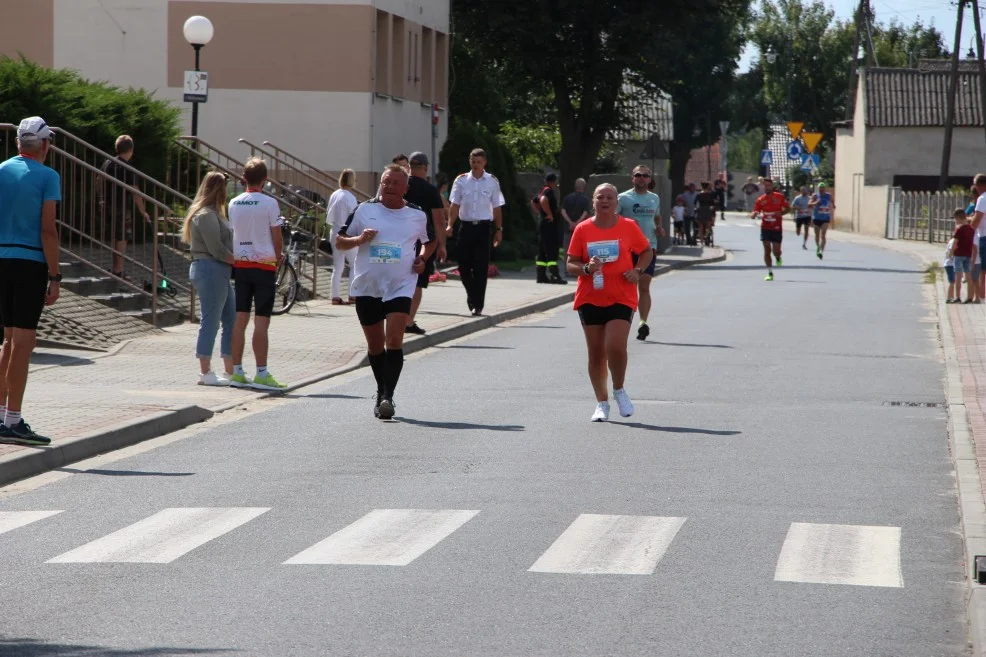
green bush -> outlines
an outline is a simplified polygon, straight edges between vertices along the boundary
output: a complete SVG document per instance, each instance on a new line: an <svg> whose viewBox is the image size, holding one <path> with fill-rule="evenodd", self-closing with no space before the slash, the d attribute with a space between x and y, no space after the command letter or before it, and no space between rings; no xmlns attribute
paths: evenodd
<svg viewBox="0 0 986 657"><path fill-rule="evenodd" d="M516 184L516 171L513 160L508 150L497 137L480 125L454 121L439 157L439 169L448 175L450 182L458 175L469 171L469 153L474 147L486 150L488 162L487 168L499 181L506 203L503 209L504 227L504 239L513 242L534 242L534 223L524 191Z"/></svg>
<svg viewBox="0 0 986 657"><path fill-rule="evenodd" d="M531 126L521 125L515 122L507 121L499 129L498 138L509 151L515 163L517 169L524 172L533 172L542 173L545 167L549 167L555 170L559 169L558 158L561 148L561 137L557 127L547 126Z"/></svg>
<svg viewBox="0 0 986 657"><path fill-rule="evenodd" d="M123 89L105 83L85 80L75 71L64 69L48 69L22 58L0 57L0 122L17 124L22 118L39 114L50 125L63 129L105 151L113 153L116 136L127 133L135 139L136 147L133 166L155 178L164 182L168 161L168 153L172 142L180 133L180 109L167 101L154 98L153 92L133 88Z"/></svg>

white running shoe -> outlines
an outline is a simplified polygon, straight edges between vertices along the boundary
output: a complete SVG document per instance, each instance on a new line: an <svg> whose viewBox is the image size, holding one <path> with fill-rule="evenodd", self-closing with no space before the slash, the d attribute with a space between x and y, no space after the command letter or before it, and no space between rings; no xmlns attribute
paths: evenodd
<svg viewBox="0 0 986 657"><path fill-rule="evenodd" d="M596 409L591 418L591 422L604 422L608 420L610 409L609 402L597 402Z"/></svg>
<svg viewBox="0 0 986 657"><path fill-rule="evenodd" d="M614 390L614 397L619 409L620 415L623 417L628 417L632 416L634 412L634 406L625 389Z"/></svg>
<svg viewBox="0 0 986 657"><path fill-rule="evenodd" d="M201 374L198 383L200 385L218 387L226 387L230 385L230 380L224 376L218 375L213 371L210 371L205 374Z"/></svg>

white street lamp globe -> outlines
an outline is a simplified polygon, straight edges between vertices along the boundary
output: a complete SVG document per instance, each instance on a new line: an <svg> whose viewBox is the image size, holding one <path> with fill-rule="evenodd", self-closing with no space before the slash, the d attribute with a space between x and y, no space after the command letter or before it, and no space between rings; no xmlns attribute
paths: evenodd
<svg viewBox="0 0 986 657"><path fill-rule="evenodd" d="M188 18L185 22L183 28L183 33L186 40L189 44L203 46L208 44L214 36L214 29L210 20L203 16L196 15Z"/></svg>

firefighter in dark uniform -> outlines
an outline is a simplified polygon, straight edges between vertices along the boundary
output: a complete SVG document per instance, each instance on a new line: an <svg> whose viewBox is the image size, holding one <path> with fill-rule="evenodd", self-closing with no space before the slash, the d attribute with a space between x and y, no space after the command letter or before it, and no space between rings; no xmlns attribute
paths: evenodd
<svg viewBox="0 0 986 657"><path fill-rule="evenodd" d="M540 218L538 226L538 251L536 265L538 283L567 284L567 280L560 276L558 265L559 252L562 240L563 223L557 199L557 175L549 172L545 177L545 184L539 195L538 204Z"/></svg>

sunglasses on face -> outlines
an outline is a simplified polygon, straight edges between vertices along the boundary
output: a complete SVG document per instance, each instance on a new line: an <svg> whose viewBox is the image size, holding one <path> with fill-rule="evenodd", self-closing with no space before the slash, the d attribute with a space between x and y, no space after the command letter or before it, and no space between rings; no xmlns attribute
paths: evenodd
<svg viewBox="0 0 986 657"><path fill-rule="evenodd" d="M637 172L633 174L633 178L650 178L650 174Z"/></svg>

